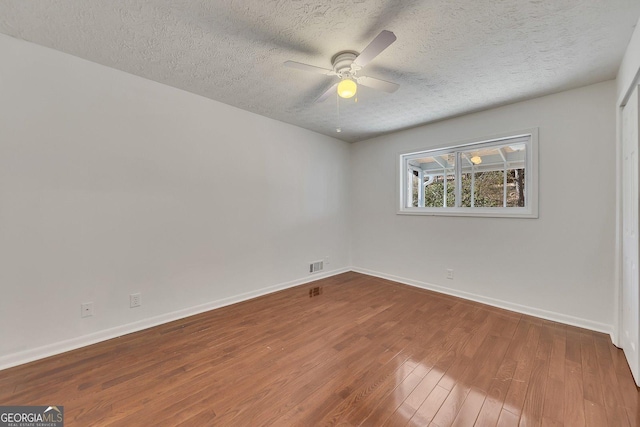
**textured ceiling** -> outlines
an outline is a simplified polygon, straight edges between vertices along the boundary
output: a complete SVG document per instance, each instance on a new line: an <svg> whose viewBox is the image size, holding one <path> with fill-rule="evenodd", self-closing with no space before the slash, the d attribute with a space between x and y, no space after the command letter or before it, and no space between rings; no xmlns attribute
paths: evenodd
<svg viewBox="0 0 640 427"><path fill-rule="evenodd" d="M614 78L640 12L640 0L631 0L257 0L0 0L0 32L188 91L246 110L349 141L355 141L461 114ZM399 83L401 88L391 95L360 87L357 100L340 100L339 115L335 96L317 105L312 102L336 81L330 77L283 67L287 59L331 69L330 58L340 50L362 50L383 28L394 32L398 40L359 73Z"/></svg>

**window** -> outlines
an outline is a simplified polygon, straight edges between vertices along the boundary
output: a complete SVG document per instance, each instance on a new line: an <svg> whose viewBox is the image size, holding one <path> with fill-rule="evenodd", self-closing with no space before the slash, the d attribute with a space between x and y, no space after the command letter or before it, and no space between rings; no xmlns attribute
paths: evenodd
<svg viewBox="0 0 640 427"><path fill-rule="evenodd" d="M400 170L400 214L514 217L536 218L538 214L537 209L537 128L528 131L471 142L462 143L450 146L401 154L399 158Z"/></svg>

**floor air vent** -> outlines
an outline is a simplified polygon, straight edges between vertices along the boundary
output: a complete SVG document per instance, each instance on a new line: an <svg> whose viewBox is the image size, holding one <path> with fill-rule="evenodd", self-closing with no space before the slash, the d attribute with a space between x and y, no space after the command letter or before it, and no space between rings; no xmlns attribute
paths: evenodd
<svg viewBox="0 0 640 427"><path fill-rule="evenodd" d="M309 289L309 295L310 299L312 297L318 296L322 294L322 287L313 287Z"/></svg>

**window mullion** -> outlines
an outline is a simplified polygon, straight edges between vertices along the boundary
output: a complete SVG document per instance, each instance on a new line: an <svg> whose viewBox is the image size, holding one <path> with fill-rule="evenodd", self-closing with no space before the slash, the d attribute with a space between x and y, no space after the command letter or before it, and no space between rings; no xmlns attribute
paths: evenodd
<svg viewBox="0 0 640 427"><path fill-rule="evenodd" d="M471 200L471 207L475 207L475 165L472 164L471 169L471 192L470 196Z"/></svg>
<svg viewBox="0 0 640 427"><path fill-rule="evenodd" d="M412 202L412 171L409 165L409 159L405 159L404 165L405 175L406 182L404 187L405 195L404 194L405 203L404 203L406 207L412 207L413 203Z"/></svg>
<svg viewBox="0 0 640 427"><path fill-rule="evenodd" d="M418 207L425 207L425 193L424 176L424 172L422 169L418 169Z"/></svg>
<svg viewBox="0 0 640 427"><path fill-rule="evenodd" d="M447 208L447 203L448 183L448 178L447 180L448 174L448 170L445 166L445 168L443 168L443 207Z"/></svg>
<svg viewBox="0 0 640 427"><path fill-rule="evenodd" d="M455 166L454 171L455 169L455 207L460 207L461 205L462 184L461 175L461 152L456 152Z"/></svg>
<svg viewBox="0 0 640 427"><path fill-rule="evenodd" d="M505 160L504 164L503 177L503 207L507 207L507 163Z"/></svg>

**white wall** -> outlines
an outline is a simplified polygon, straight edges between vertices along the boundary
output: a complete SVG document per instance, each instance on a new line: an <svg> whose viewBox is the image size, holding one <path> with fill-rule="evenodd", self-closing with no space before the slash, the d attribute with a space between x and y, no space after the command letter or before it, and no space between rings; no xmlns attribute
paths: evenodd
<svg viewBox="0 0 640 427"><path fill-rule="evenodd" d="M308 275L308 262L331 256L330 271L349 267L348 216L349 144L267 118L0 34L0 368L247 297L317 277ZM80 319L80 303L95 302L95 317ZM129 293L142 292L143 307L129 309Z"/></svg>
<svg viewBox="0 0 640 427"><path fill-rule="evenodd" d="M357 143L352 146L352 263L357 270L382 276L597 330L611 332L614 321L615 167L615 81L603 83L461 117ZM397 215L397 152L532 128L539 127L539 219L531 219L413 216ZM446 268L454 268L454 280L446 280Z"/></svg>

